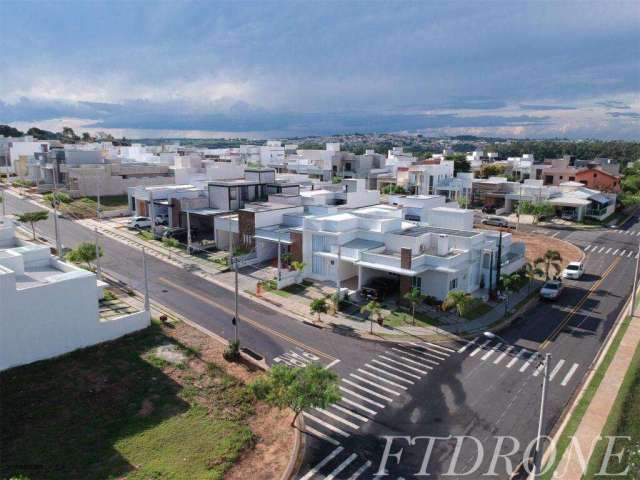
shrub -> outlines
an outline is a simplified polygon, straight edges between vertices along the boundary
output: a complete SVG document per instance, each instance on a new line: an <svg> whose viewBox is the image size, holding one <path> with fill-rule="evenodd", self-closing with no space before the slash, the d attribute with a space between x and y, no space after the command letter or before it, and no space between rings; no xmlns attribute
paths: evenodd
<svg viewBox="0 0 640 480"><path fill-rule="evenodd" d="M240 345L239 341L235 340L230 342L223 352L223 358L227 361L231 362L236 361L240 358Z"/></svg>

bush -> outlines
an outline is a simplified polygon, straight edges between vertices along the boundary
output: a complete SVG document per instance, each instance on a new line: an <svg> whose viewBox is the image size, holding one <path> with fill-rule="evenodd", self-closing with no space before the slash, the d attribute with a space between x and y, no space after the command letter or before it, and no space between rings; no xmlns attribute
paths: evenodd
<svg viewBox="0 0 640 480"><path fill-rule="evenodd" d="M423 302L429 306L440 307L442 303L440 300L433 296L428 295L424 298Z"/></svg>
<svg viewBox="0 0 640 480"><path fill-rule="evenodd" d="M235 340L230 342L223 352L223 358L227 361L231 362L236 361L240 358L240 345L239 341Z"/></svg>

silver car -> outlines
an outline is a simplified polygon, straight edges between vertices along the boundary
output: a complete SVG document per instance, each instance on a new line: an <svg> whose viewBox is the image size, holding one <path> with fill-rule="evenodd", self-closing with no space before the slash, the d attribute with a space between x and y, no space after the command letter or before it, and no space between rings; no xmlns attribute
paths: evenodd
<svg viewBox="0 0 640 480"><path fill-rule="evenodd" d="M559 280L547 280L544 284L540 290L539 294L542 299L553 300L557 299L561 293L563 289L563 283Z"/></svg>

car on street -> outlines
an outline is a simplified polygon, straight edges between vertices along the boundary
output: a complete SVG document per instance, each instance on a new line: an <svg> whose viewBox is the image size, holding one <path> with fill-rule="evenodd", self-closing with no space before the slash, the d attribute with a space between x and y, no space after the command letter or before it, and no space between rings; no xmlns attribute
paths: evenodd
<svg viewBox="0 0 640 480"><path fill-rule="evenodd" d="M386 277L379 277L373 279L365 286L361 288L360 292L361 296L369 300L375 300L379 301L384 299L398 289L399 281L395 279Z"/></svg>
<svg viewBox="0 0 640 480"><path fill-rule="evenodd" d="M140 229L147 228L151 228L152 224L151 220L149 217L141 216L133 216L129 221L129 228Z"/></svg>
<svg viewBox="0 0 640 480"><path fill-rule="evenodd" d="M584 273L584 265L580 262L575 261L569 263L562 273L562 277L565 278L577 280L581 278Z"/></svg>
<svg viewBox="0 0 640 480"><path fill-rule="evenodd" d="M559 280L547 280L542 287L539 292L540 298L547 300L556 300L560 295L563 289L563 283Z"/></svg>
<svg viewBox="0 0 640 480"><path fill-rule="evenodd" d="M487 218L483 219L481 223L487 225L501 227L505 227L505 228L509 227L509 222L505 218L498 216L488 216Z"/></svg>

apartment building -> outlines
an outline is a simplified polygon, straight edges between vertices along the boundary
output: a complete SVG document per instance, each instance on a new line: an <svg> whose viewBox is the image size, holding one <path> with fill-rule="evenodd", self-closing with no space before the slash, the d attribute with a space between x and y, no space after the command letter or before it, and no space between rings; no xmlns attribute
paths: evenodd
<svg viewBox="0 0 640 480"><path fill-rule="evenodd" d="M150 322L150 312L142 311L107 319L100 317L99 302L103 295L104 282L98 282L94 273L77 267L52 256L48 246L27 242L16 237L13 222L0 218L0 309L0 370L54 357L78 349L105 342L147 327Z"/></svg>

